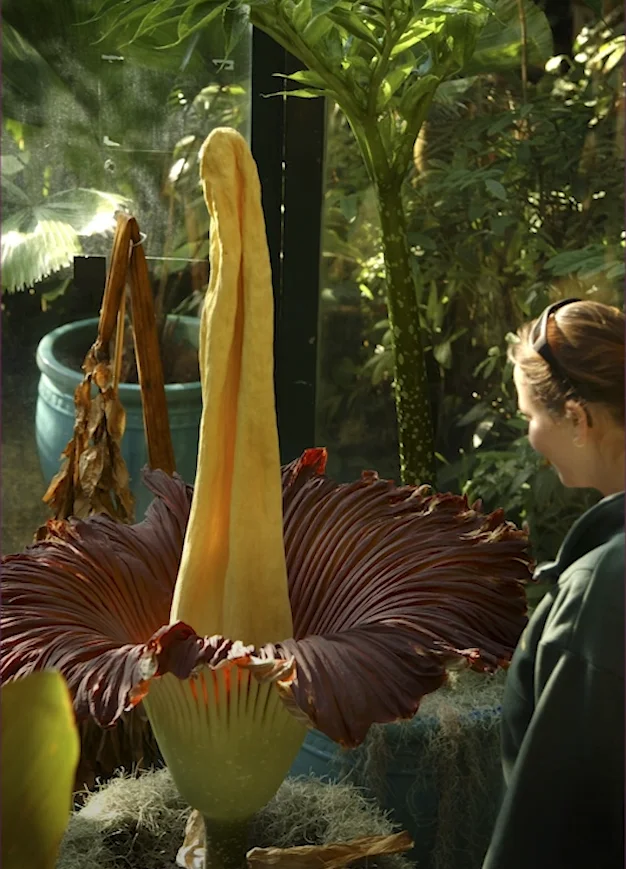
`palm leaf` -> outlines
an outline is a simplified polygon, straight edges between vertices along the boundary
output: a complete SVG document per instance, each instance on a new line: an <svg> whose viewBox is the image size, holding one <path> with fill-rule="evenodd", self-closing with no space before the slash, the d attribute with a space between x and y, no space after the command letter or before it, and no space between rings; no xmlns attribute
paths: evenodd
<svg viewBox="0 0 626 869"><path fill-rule="evenodd" d="M57 271L71 265L73 257L82 253L81 237L87 237L114 230L115 212L126 205L128 200L118 195L85 188L60 192L49 197L42 203L27 206L24 202L25 195L16 184L3 176L3 195L7 194L15 201L21 201L23 206L3 220L1 247L2 286L8 293L30 287Z"/></svg>

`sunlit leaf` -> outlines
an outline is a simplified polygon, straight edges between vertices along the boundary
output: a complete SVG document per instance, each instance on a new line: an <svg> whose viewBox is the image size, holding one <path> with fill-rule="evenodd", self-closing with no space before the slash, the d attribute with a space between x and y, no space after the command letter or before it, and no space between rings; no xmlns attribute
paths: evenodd
<svg viewBox="0 0 626 869"><path fill-rule="evenodd" d="M3 220L1 246L2 284L4 289L10 292L32 286L42 279L72 263L73 257L82 253L81 237L87 237L113 230L115 213L118 209L128 204L128 200L118 195L84 188L79 188L50 196L42 203L23 205L20 209ZM3 186L15 200L17 195L16 186L7 179L3 179Z"/></svg>
<svg viewBox="0 0 626 869"><path fill-rule="evenodd" d="M292 23L294 28L299 32L302 32L311 21L312 17L312 13L311 0L298 0L293 11Z"/></svg>
<svg viewBox="0 0 626 869"><path fill-rule="evenodd" d="M59 845L69 818L74 777L79 755L79 742L70 695L64 679L58 672L43 671L5 685L1 688L2 722L1 848L3 869L54 869Z"/></svg>
<svg viewBox="0 0 626 869"><path fill-rule="evenodd" d="M321 90L305 89L295 89L293 90L281 91L269 94L264 94L265 97L286 96L304 98L319 98L325 96L325 92Z"/></svg>
<svg viewBox="0 0 626 869"><path fill-rule="evenodd" d="M393 58L422 41L430 35L439 31L444 27L445 21L445 17L441 16L438 18L419 20L415 21L404 33L392 51L390 56Z"/></svg>
<svg viewBox="0 0 626 869"><path fill-rule="evenodd" d="M296 82L316 88L323 89L325 83L321 76L315 72L308 70L301 70L291 74L287 75L279 73L274 74L275 77L285 78Z"/></svg>
<svg viewBox="0 0 626 869"><path fill-rule="evenodd" d="M407 51L404 55L398 56L391 70L383 82L381 88L381 93L377 104L377 108L380 112L391 98L415 69L415 57L411 52Z"/></svg>
<svg viewBox="0 0 626 869"><path fill-rule="evenodd" d="M454 16L465 13L476 14L488 12L493 12L497 7L496 0L427 0L419 12L423 15L434 14L439 15Z"/></svg>

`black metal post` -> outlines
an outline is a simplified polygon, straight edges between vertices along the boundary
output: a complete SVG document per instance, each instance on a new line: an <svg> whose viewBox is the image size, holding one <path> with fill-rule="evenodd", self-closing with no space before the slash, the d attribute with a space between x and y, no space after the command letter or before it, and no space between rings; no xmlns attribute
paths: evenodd
<svg viewBox="0 0 626 869"><path fill-rule="evenodd" d="M323 201L326 104L324 99L303 99L262 96L293 86L290 82L276 77L275 73L291 73L301 68L300 63L264 34L255 30L253 36L252 71L252 151L258 166L263 190L263 201L272 266L276 309L275 352L275 375L277 411L282 461L289 461L314 444L315 432L318 314L320 283L321 232Z"/></svg>

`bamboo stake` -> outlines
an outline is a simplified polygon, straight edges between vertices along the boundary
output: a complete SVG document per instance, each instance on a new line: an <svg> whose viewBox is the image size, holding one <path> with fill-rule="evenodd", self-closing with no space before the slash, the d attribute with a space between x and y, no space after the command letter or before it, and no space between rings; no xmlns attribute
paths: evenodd
<svg viewBox="0 0 626 869"><path fill-rule="evenodd" d="M130 258L131 307L133 334L141 395L149 464L152 469L161 469L171 476L175 470L175 460L169 424L162 365L156 325L155 310L141 234L136 219L130 217L129 224L132 247Z"/></svg>

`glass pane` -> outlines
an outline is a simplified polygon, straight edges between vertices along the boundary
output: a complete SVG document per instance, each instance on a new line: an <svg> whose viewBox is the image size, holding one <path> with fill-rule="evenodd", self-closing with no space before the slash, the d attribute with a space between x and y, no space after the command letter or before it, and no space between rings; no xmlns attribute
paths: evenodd
<svg viewBox="0 0 626 869"><path fill-rule="evenodd" d="M386 477L399 479L399 469L395 409L392 390L393 378L392 356L387 330L384 271L376 198L351 131L339 108L334 105L328 113L327 166L320 304L316 442L329 448L328 472L339 481L356 479L364 469L373 468Z"/></svg>
<svg viewBox="0 0 626 869"><path fill-rule="evenodd" d="M78 286L73 279L74 256L109 257L116 212L123 208L138 218L157 302L166 314L196 315L207 282L208 216L198 179L198 148L213 127L227 124L249 136L250 35L248 29L227 60L220 20L171 48L160 47L176 41L176 25L128 45L125 32L100 39L112 22L91 20L98 3L70 0L60 5L33 0L20 0L3 5L2 258L3 312L3 551L14 551L29 541L37 526L50 514L40 501L52 474L40 470L35 419L39 373L34 354L41 338L63 324L97 317L102 300L102 272L89 260L86 265L96 277ZM73 361L78 366L95 333L86 333ZM182 373L189 379L197 379L197 363Z"/></svg>

